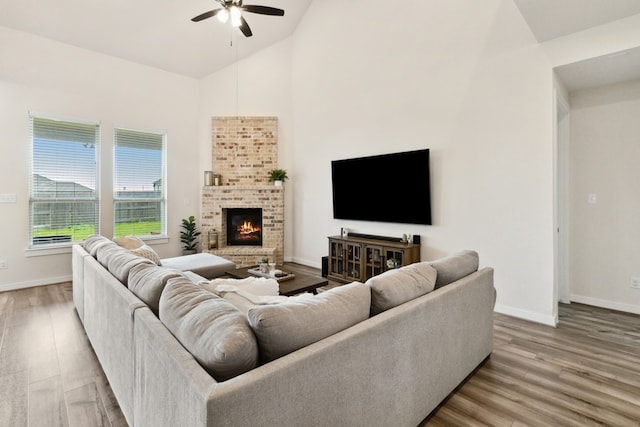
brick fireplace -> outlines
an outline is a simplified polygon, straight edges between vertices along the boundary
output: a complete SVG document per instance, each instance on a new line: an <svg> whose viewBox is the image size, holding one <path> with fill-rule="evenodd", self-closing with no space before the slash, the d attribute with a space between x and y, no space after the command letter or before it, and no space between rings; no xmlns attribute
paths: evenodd
<svg viewBox="0 0 640 427"><path fill-rule="evenodd" d="M221 176L221 186L203 186L201 228L203 245L202 250L222 256L233 261L239 266L246 266L255 264L257 260L265 257L280 264L284 262L284 189L268 182L268 171L277 167L277 117L213 117L212 122L212 170ZM227 238L227 212L231 209L262 209L262 245L229 245ZM208 250L207 233L212 230L218 232L218 249Z"/></svg>

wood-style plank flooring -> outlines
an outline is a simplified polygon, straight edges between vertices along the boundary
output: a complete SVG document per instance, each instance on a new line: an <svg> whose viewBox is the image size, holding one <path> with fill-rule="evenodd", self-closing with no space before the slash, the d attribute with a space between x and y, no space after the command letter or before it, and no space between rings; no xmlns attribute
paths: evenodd
<svg viewBox="0 0 640 427"><path fill-rule="evenodd" d="M640 316L575 304L560 306L560 327L553 328L501 315L495 314L494 349L492 356L421 425L426 426L468 426L483 425L506 426L587 426L591 425L640 426ZM0 293L0 426L126 426L125 421L73 307L71 283L53 285ZM287 270L318 274L317 269L287 264Z"/></svg>

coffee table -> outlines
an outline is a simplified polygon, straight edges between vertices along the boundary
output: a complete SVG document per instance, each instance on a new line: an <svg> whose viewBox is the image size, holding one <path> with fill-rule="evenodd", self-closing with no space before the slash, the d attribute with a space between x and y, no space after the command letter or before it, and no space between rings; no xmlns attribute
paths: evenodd
<svg viewBox="0 0 640 427"><path fill-rule="evenodd" d="M327 285L328 281L326 278L313 276L301 273L294 273L295 277L287 280L279 281L279 294L281 295L290 296L305 292L317 293L317 288ZM259 277L249 273L248 270L256 267L255 265L234 270L227 271L224 273L231 277L241 279L249 277ZM282 267L278 266L276 268L282 270Z"/></svg>

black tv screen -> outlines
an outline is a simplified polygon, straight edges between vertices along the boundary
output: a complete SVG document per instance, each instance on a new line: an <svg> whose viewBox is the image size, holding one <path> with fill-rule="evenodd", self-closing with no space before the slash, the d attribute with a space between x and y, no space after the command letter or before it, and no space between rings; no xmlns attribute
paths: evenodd
<svg viewBox="0 0 640 427"><path fill-rule="evenodd" d="M420 150L332 161L333 217L338 219L431 225L429 149Z"/></svg>

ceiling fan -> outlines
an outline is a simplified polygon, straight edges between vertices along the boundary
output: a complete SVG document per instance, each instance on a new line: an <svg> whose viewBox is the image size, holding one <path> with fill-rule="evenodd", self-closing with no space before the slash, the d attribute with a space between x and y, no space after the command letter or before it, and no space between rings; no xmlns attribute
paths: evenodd
<svg viewBox="0 0 640 427"><path fill-rule="evenodd" d="M246 37L251 37L253 34L248 24L242 15L242 12L247 12L265 15L280 16L284 16L284 10L277 8L267 6L253 5L243 5L243 0L215 0L223 7L206 12L191 19L194 23L215 16L222 22L227 22L231 17L231 23L233 27L238 27Z"/></svg>

